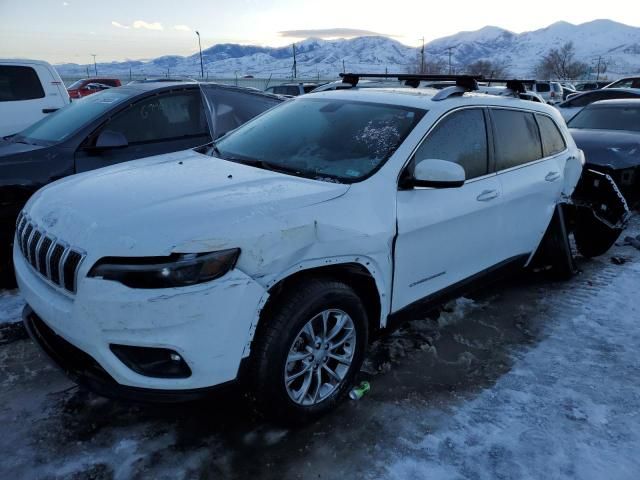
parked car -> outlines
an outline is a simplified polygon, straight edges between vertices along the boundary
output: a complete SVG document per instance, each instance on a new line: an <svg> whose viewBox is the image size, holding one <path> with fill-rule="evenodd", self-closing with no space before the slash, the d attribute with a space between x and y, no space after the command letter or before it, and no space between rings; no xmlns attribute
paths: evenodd
<svg viewBox="0 0 640 480"><path fill-rule="evenodd" d="M563 101L567 99L570 95L576 94L578 93L574 85L569 82L560 82L560 83L562 90L562 99Z"/></svg>
<svg viewBox="0 0 640 480"><path fill-rule="evenodd" d="M210 84L201 85L209 107L204 109L200 85L194 84L163 84L144 83L104 91L81 99L40 121L8 140L0 143L0 279L3 285L10 284L13 276L10 264L12 239L17 215L31 195L42 186L62 177L144 157L187 149L207 143L280 102L279 97L243 88Z"/></svg>
<svg viewBox="0 0 640 480"><path fill-rule="evenodd" d="M610 99L625 98L640 98L640 89L608 88L584 92L571 97L557 106L565 121L568 121L572 118L585 107L593 102Z"/></svg>
<svg viewBox="0 0 640 480"><path fill-rule="evenodd" d="M48 62L33 60L0 60L0 139L14 134L70 103L69 96L57 71Z"/></svg>
<svg viewBox="0 0 640 480"><path fill-rule="evenodd" d="M582 81L580 82L576 82L575 85L577 91L580 92L602 89L610 83L606 81Z"/></svg>
<svg viewBox="0 0 640 480"><path fill-rule="evenodd" d="M534 81L526 85L528 90L537 94L544 99L545 102L552 105L561 102L563 93L561 85L557 82L541 81Z"/></svg>
<svg viewBox="0 0 640 480"><path fill-rule="evenodd" d="M34 194L19 217L14 258L20 291L26 301L25 323L33 338L80 383L104 395L163 400L194 398L221 384L245 378L260 408L288 422L310 420L334 407L349 391L364 358L369 340L404 318L409 318L472 285L511 268L521 268L546 249L557 269L571 273L571 252L562 220L565 203L580 180L583 159L558 112L549 106L513 98L461 93L476 88L467 76L456 86L443 89L374 89L342 90L306 95L285 102L226 135L210 147L155 157L61 180Z"/></svg>
<svg viewBox="0 0 640 480"><path fill-rule="evenodd" d="M265 91L266 92L278 95L297 96L305 94L310 92L319 86L317 83L300 82L298 83L285 83L280 85L276 85L266 88Z"/></svg>
<svg viewBox="0 0 640 480"><path fill-rule="evenodd" d="M401 88L405 86L403 82L396 80L392 81L382 79L378 80L360 80L355 86L350 83L340 80L326 83L317 87L310 92L315 93L326 91L356 89L367 88Z"/></svg>
<svg viewBox="0 0 640 480"><path fill-rule="evenodd" d="M635 99L622 99L598 101L587 106L567 123L571 133L579 148L584 151L587 166L611 176L629 201L636 202L640 199L640 92Z"/></svg>
<svg viewBox="0 0 640 480"><path fill-rule="evenodd" d="M137 84L152 83L154 84L159 83L177 83L181 82L188 83L198 83L198 80L188 77L179 77L148 77L143 79L139 79L130 81L127 85Z"/></svg>
<svg viewBox="0 0 640 480"><path fill-rule="evenodd" d="M479 85L479 91L483 93L494 95L503 96L515 96L521 99L545 104L546 103L542 96L532 91L526 90L528 91L515 92L508 87L499 85L493 86Z"/></svg>
<svg viewBox="0 0 640 480"><path fill-rule="evenodd" d="M640 89L640 77L626 77L613 82L605 86L604 88L629 88Z"/></svg>
<svg viewBox="0 0 640 480"><path fill-rule="evenodd" d="M78 80L69 86L67 90L71 99L78 99L108 88L121 86L121 82L118 78L95 77Z"/></svg>

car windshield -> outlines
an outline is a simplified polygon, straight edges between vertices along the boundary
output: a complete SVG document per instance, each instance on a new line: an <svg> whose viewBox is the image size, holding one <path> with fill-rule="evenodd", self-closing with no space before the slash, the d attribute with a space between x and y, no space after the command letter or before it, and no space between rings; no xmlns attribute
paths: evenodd
<svg viewBox="0 0 640 480"><path fill-rule="evenodd" d="M584 109L568 122L569 128L586 129L621 130L640 132L640 106L609 106L605 107L599 106L589 107Z"/></svg>
<svg viewBox="0 0 640 480"><path fill-rule="evenodd" d="M69 89L76 89L82 87L86 82L87 81L83 79L79 79L81 80L78 80L67 87Z"/></svg>
<svg viewBox="0 0 640 480"><path fill-rule="evenodd" d="M396 150L427 111L400 106L331 99L300 99L284 103L222 138L216 145L218 154L223 158L312 178L343 181L349 183L360 180L374 173Z"/></svg>
<svg viewBox="0 0 640 480"><path fill-rule="evenodd" d="M130 98L131 94L121 91L105 90L72 103L32 125L14 137L14 141L38 144L51 145L64 140L81 128L115 106Z"/></svg>

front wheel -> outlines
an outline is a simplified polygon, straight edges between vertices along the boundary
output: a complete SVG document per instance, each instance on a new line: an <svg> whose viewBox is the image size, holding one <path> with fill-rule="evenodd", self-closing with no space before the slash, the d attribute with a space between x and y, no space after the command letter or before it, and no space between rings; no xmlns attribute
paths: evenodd
<svg viewBox="0 0 640 480"><path fill-rule="evenodd" d="M285 294L271 311L270 318L262 318L253 351L253 388L259 408L277 419L295 423L307 422L333 409L345 396L362 364L368 339L368 323L365 310L360 299L351 288L340 282L329 280L307 280L289 295Z"/></svg>

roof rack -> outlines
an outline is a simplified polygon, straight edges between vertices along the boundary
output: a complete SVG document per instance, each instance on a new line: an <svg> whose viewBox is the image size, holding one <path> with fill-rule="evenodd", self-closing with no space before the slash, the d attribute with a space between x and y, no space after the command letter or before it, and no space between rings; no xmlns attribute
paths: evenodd
<svg viewBox="0 0 640 480"><path fill-rule="evenodd" d="M419 74L412 74L406 73L398 74L356 73L340 73L343 83L348 83L355 87L361 78L392 78L405 82L405 85L417 88L421 81L455 81L457 87L463 88L466 91L478 90L478 86L477 82L485 79L481 76L467 75L441 75Z"/></svg>

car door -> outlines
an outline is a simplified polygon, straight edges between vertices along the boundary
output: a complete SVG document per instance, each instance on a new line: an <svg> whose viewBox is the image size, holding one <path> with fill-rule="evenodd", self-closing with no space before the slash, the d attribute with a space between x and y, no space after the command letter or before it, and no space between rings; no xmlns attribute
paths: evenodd
<svg viewBox="0 0 640 480"><path fill-rule="evenodd" d="M500 217L500 230L503 234L500 239L500 248L508 258L528 257L537 247L549 224L562 189L565 157L562 153L567 149L561 135L562 152L552 151L544 154L537 119L533 112L494 107L490 109L497 176L500 182L503 196L503 207ZM538 115L544 131L557 130L554 122L549 116Z"/></svg>
<svg viewBox="0 0 640 480"><path fill-rule="evenodd" d="M416 163L425 159L436 159L453 161L464 167L467 179L462 187L454 188L415 188L397 191L397 234L394 255L393 311L397 310L446 288L488 268L500 261L501 254L499 246L498 217L501 201L500 184L489 165L489 145L484 108L466 108L453 111L440 119L418 148L402 175L410 174Z"/></svg>
<svg viewBox="0 0 640 480"><path fill-rule="evenodd" d="M43 83L35 67L27 65L0 65L0 137L18 133L42 118L49 112L49 108L53 108L52 112L61 106L58 102L50 106Z"/></svg>
<svg viewBox="0 0 640 480"><path fill-rule="evenodd" d="M210 142L210 137L201 95L198 88L150 95L116 114L97 130L87 137L77 151L75 157L76 171L81 172L135 159L183 150ZM129 141L125 148L96 149L96 140L103 131L119 132Z"/></svg>

